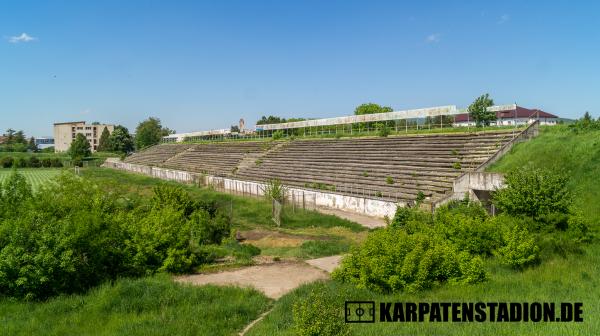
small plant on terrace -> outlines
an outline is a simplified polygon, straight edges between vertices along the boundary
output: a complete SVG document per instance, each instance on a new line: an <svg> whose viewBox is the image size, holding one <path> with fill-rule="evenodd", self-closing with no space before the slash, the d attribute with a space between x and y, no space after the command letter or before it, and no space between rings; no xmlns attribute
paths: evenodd
<svg viewBox="0 0 600 336"><path fill-rule="evenodd" d="M260 165L264 162L260 159L257 159L255 162L256 165Z"/></svg>
<svg viewBox="0 0 600 336"><path fill-rule="evenodd" d="M364 171L362 175L364 176L362 177L368 177L369 176L367 171Z"/></svg>
<svg viewBox="0 0 600 336"><path fill-rule="evenodd" d="M460 170L462 167L460 162L455 162L452 167L457 170Z"/></svg>
<svg viewBox="0 0 600 336"><path fill-rule="evenodd" d="M416 196L415 201L417 206L421 204L425 199L426 198L425 194L421 191L419 191Z"/></svg>
<svg viewBox="0 0 600 336"><path fill-rule="evenodd" d="M394 180L391 176L387 176L386 179L386 183L390 185L393 184L394 184Z"/></svg>
<svg viewBox="0 0 600 336"><path fill-rule="evenodd" d="M270 200L276 200L283 203L287 189L281 182L279 179L274 179L269 181L265 184L264 191L264 195Z"/></svg>

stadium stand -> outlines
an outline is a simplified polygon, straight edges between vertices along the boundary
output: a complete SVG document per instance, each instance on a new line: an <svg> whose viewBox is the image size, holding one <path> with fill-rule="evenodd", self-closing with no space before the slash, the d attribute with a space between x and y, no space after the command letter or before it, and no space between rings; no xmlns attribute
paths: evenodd
<svg viewBox="0 0 600 336"><path fill-rule="evenodd" d="M411 201L424 196L426 201L431 201L442 197L452 189L453 180L463 172L473 170L490 157L507 142L513 138L513 132L500 131L481 133L466 133L369 138L298 140L275 143L264 142L252 142L182 145L169 144L156 146L128 157L125 162L160 166L167 168L234 177L238 179L261 182L277 178L287 185L311 189L318 189L344 194L357 194L388 200Z"/></svg>

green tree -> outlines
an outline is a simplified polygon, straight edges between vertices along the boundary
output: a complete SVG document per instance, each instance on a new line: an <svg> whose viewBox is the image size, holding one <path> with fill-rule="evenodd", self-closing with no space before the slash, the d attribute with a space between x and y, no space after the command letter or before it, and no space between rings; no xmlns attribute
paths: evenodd
<svg viewBox="0 0 600 336"><path fill-rule="evenodd" d="M139 123L136 129L135 143L137 150L142 149L160 143L162 137L171 134L175 132L171 130L162 126L160 119L151 117Z"/></svg>
<svg viewBox="0 0 600 336"><path fill-rule="evenodd" d="M101 135L97 149L99 151L109 151L111 150L109 141L110 133L107 127L104 127L103 131L102 131Z"/></svg>
<svg viewBox="0 0 600 336"><path fill-rule="evenodd" d="M109 138L109 151L123 153L128 153L134 151L134 141L127 128L118 124L110 135Z"/></svg>
<svg viewBox="0 0 600 336"><path fill-rule="evenodd" d="M28 150L32 151L33 152L37 152L39 150L37 144L35 143L35 139L36 138L32 137L29 139L28 146Z"/></svg>
<svg viewBox="0 0 600 336"><path fill-rule="evenodd" d="M492 111L487 111L487 108L494 104L493 99L491 99L487 93L475 99L475 101L468 107L468 111L471 119L475 121L478 126L484 125L489 126L490 122L496 120L496 113Z"/></svg>
<svg viewBox="0 0 600 336"><path fill-rule="evenodd" d="M240 131L239 126L235 125L232 125L230 128L230 132L235 133L239 133Z"/></svg>
<svg viewBox="0 0 600 336"><path fill-rule="evenodd" d="M354 114L357 115L371 114L380 113L392 112L394 110L390 107L386 106L381 106L377 104L373 103L366 103L360 105L355 109Z"/></svg>
<svg viewBox="0 0 600 336"><path fill-rule="evenodd" d="M262 118L256 122L256 125L272 124L285 123L287 119L279 117L270 115L271 116L265 117L267 116L262 116Z"/></svg>
<svg viewBox="0 0 600 336"><path fill-rule="evenodd" d="M78 133L76 137L72 142L68 151L68 153L72 159L81 159L91 155L91 151L89 142L83 134Z"/></svg>
<svg viewBox="0 0 600 336"><path fill-rule="evenodd" d="M21 130L14 133L14 143L17 144L23 144L27 145L28 143L25 136L24 132Z"/></svg>

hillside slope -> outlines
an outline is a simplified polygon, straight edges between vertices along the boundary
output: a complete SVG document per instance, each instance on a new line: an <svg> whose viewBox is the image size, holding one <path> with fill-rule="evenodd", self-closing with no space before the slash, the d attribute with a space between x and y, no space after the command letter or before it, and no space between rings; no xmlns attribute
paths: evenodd
<svg viewBox="0 0 600 336"><path fill-rule="evenodd" d="M540 128L540 135L536 138L527 142L516 144L509 153L488 169L489 171L506 173L514 169L527 169L527 167L546 168L562 170L570 174L570 188L576 194L575 205L576 210L580 211L588 218L595 229L600 228L600 131L590 131L575 133L568 126L548 126Z"/></svg>

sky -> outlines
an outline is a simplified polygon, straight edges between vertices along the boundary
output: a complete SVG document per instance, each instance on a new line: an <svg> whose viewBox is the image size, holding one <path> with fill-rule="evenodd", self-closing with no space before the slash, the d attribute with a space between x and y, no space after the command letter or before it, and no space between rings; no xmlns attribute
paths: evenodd
<svg viewBox="0 0 600 336"><path fill-rule="evenodd" d="M488 92L497 104L516 103L527 108L539 108L562 117L577 118L587 111L600 117L600 2L594 1L438 1L233 1L229 0L201 1L46 1L0 0L0 131L10 128L25 131L28 136L52 135L52 123L79 120L121 124L133 131L138 122L151 116L160 118L165 126L180 132L230 127L243 117L250 126L263 115L314 118L350 115L360 103L372 102L392 107L396 110L446 105L466 107L479 95Z"/></svg>

